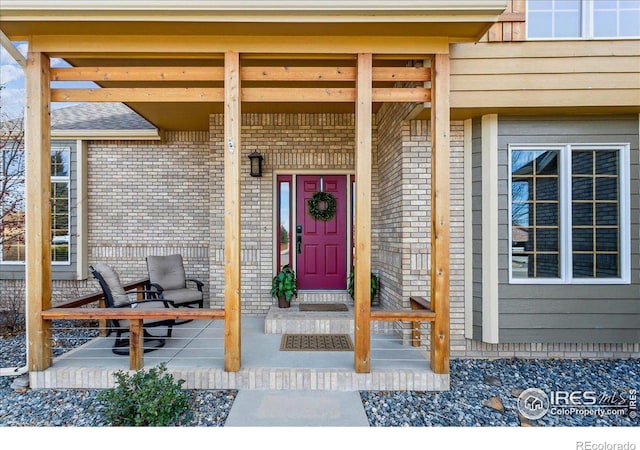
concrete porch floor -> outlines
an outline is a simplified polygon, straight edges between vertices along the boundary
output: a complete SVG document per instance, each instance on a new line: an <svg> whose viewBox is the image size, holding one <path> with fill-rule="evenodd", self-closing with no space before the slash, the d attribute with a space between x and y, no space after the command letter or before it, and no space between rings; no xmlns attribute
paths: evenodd
<svg viewBox="0 0 640 450"><path fill-rule="evenodd" d="M280 351L281 334L265 334L265 317L245 316L242 320L242 369L237 372L224 372L224 321L195 321L174 327L173 336L163 348L144 354L145 369L166 361L168 370L174 377L186 380L183 388L210 389L294 390L350 391L367 390L398 390L441 391L449 389L449 375L434 374L429 367L428 355L424 350L402 345L400 336L387 334L371 334L371 373L358 375L354 369L354 356L352 351ZM30 386L35 389L42 388L107 388L113 386L113 373L119 370L128 370L129 357L112 354L113 337L95 339L54 359L53 366L43 372L30 372Z"/></svg>

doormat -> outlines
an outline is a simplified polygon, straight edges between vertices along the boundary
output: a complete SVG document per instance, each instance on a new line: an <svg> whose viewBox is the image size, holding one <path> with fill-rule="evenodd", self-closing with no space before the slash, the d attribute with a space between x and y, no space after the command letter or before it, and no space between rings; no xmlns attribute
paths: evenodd
<svg viewBox="0 0 640 450"><path fill-rule="evenodd" d="M343 303L301 303L298 310L306 312L312 311L317 312L337 312L348 311L347 305Z"/></svg>
<svg viewBox="0 0 640 450"><path fill-rule="evenodd" d="M349 335L345 334L286 334L282 336L280 351L353 351L353 344Z"/></svg>

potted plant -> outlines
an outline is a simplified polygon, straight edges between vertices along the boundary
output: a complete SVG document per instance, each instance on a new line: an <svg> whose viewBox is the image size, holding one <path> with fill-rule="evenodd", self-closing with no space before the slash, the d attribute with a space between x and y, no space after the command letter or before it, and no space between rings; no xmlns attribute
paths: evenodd
<svg viewBox="0 0 640 450"><path fill-rule="evenodd" d="M273 278L272 283L271 295L278 298L278 306L281 308L286 308L290 307L291 298L297 295L297 282L295 273L289 265L285 265L279 273Z"/></svg>
<svg viewBox="0 0 640 450"><path fill-rule="evenodd" d="M379 289L379 280L377 275L371 272L371 304L374 305L379 303L375 300L376 296ZM355 285L354 280L354 269L352 268L347 280L347 290L352 299L354 299L354 289Z"/></svg>

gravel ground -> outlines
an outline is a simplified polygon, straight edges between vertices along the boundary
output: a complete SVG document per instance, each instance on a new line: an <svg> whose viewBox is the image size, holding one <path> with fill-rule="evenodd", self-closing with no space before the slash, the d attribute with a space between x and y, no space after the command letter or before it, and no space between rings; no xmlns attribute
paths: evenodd
<svg viewBox="0 0 640 450"><path fill-rule="evenodd" d="M102 406L96 399L99 389L29 390L20 394L10 387L15 377L0 377L0 426L62 426L93 427L108 426L101 412ZM193 416L189 422L179 424L183 426L216 427L223 426L229 413L237 392L233 390L190 390L189 394ZM81 333L76 328L70 332L67 327L74 325L64 322L54 322L53 337L54 341L54 357L97 336L97 330L83 328ZM14 367L23 366L26 361L24 333L10 338L0 338L0 367Z"/></svg>
<svg viewBox="0 0 640 450"><path fill-rule="evenodd" d="M424 426L514 426L526 425L533 426L640 426L640 419L627 416L547 415L536 421L528 421L518 415L517 396L521 390L536 387L547 393L554 391L588 391L628 398L631 393L640 391L640 360L542 360L501 359L497 360L451 360L451 391L442 393L416 392L360 392L362 401L371 426L381 427ZM99 391L86 389L62 390L28 390L20 394L10 387L15 377L0 377L0 426L107 426L96 398ZM193 418L181 426L223 427L237 393L233 390L189 390ZM0 368L25 365L24 334L8 338L0 338ZM54 322L54 355L58 355L86 341L95 335L95 330L85 329L86 335L80 337L76 329L70 335L65 328L69 324Z"/></svg>
<svg viewBox="0 0 640 450"><path fill-rule="evenodd" d="M361 397L371 426L389 427L410 426L521 426L521 419L525 426L640 426L640 417L609 415L603 416L579 414L553 415L549 413L536 421L529 421L519 416L517 406L519 393L524 389L537 388L548 394L557 391L594 391L598 394L616 395L614 399L627 398L635 393L640 393L640 360L527 360L515 358L494 360L451 360L451 390L443 393L417 392L361 392Z"/></svg>

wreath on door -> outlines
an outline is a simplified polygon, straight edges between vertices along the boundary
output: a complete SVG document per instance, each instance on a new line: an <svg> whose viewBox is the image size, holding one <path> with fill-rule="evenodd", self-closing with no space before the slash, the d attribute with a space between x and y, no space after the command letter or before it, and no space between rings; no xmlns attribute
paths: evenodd
<svg viewBox="0 0 640 450"><path fill-rule="evenodd" d="M323 221L325 222L330 220L335 216L337 204L335 196L331 193L319 191L313 193L311 197L307 200L308 212L310 216L316 220Z"/></svg>

